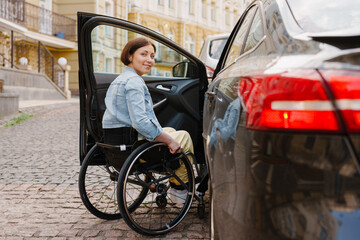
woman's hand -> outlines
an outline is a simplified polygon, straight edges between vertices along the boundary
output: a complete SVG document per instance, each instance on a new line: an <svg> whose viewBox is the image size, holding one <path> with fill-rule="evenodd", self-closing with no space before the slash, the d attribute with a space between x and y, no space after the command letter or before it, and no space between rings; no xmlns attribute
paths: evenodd
<svg viewBox="0 0 360 240"><path fill-rule="evenodd" d="M172 141L172 142L168 144L168 146L170 153L174 154L176 153L180 153L181 151L181 147L179 143L173 140Z"/></svg>
<svg viewBox="0 0 360 240"><path fill-rule="evenodd" d="M170 153L174 154L176 153L180 153L181 151L181 147L179 143L177 142L166 133L164 132L162 132L159 136L154 139L157 141L162 142L166 144L168 146Z"/></svg>

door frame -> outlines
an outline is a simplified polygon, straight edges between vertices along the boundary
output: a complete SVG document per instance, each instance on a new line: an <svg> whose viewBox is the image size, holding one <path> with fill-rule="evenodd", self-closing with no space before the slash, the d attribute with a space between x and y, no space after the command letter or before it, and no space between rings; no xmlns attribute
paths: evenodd
<svg viewBox="0 0 360 240"><path fill-rule="evenodd" d="M96 90L96 82L93 67L92 53L91 32L96 26L103 25L108 25L137 33L154 40L172 49L185 57L196 66L199 77L199 105L201 130L202 128L202 113L204 101L204 95L208 87L208 83L205 66L203 62L173 41L154 31L141 25L118 18L90 13L82 12L78 12L78 44L79 78L80 110L80 160L84 158L88 150L85 141L86 131L92 137L95 142L100 140L95 133L90 120L91 116L91 111L89 111L95 96Z"/></svg>

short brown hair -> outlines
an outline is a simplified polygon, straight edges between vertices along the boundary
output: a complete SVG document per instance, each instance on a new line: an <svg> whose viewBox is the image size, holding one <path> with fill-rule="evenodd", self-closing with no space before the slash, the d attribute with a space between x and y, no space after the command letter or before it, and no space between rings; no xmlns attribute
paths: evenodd
<svg viewBox="0 0 360 240"><path fill-rule="evenodd" d="M139 37L131 40L126 44L122 51L121 56L121 61L126 65L130 64L131 63L129 59L130 57L136 50L140 48L148 45L152 45L154 49L154 52L156 52L156 48L154 44L149 40L143 37Z"/></svg>

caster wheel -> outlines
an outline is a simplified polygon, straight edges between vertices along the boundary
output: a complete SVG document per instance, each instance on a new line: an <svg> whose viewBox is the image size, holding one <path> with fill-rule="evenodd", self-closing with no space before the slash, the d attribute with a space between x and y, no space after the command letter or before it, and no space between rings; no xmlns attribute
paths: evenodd
<svg viewBox="0 0 360 240"><path fill-rule="evenodd" d="M165 208L167 204L167 200L165 196L163 195L159 195L161 196L157 196L156 199L156 203L159 208Z"/></svg>

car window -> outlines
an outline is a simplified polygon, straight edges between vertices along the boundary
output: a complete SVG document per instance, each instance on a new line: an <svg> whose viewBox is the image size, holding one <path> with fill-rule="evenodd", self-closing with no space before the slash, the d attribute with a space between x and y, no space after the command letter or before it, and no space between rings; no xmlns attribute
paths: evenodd
<svg viewBox="0 0 360 240"><path fill-rule="evenodd" d="M92 51L93 71L97 73L114 73L119 74L124 70L125 66L120 59L122 49L129 40L142 36L142 35L123 29L107 25L99 25L93 29L91 33ZM156 45L156 53L155 64L147 76L154 76L173 77L173 67L179 63L189 62L189 60L180 54L166 46L154 40L150 39Z"/></svg>
<svg viewBox="0 0 360 240"><path fill-rule="evenodd" d="M312 32L319 32L348 29L351 28L355 29L359 29L360 21L360 5L358 0L353 0L331 1L331 3L327 0L287 0L288 3L298 23L305 31Z"/></svg>
<svg viewBox="0 0 360 240"><path fill-rule="evenodd" d="M257 11L251 26L246 42L244 50L244 53L251 49L260 41L263 36L262 21L261 23L260 11Z"/></svg>
<svg viewBox="0 0 360 240"><path fill-rule="evenodd" d="M218 60L219 59L224 48L227 40L227 38L222 38L224 39L216 39L211 41L209 49L209 55L210 57Z"/></svg>
<svg viewBox="0 0 360 240"><path fill-rule="evenodd" d="M253 6L247 13L232 43L226 59L225 62L224 67L225 67L229 65L233 62L234 62L237 57L241 54L241 51L243 47L245 37L254 14L257 8Z"/></svg>

